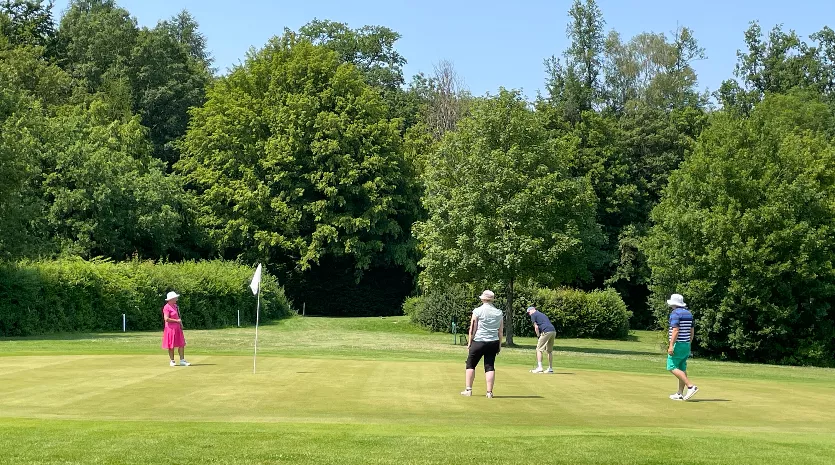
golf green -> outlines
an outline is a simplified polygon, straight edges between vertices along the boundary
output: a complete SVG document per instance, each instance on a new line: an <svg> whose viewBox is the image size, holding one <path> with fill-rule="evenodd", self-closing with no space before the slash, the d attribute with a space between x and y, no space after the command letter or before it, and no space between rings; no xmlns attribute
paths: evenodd
<svg viewBox="0 0 835 465"><path fill-rule="evenodd" d="M670 401L676 380L663 370L663 356L652 333L640 333L630 341L557 340L556 374L530 374L532 340L520 339L521 348L505 349L498 357L495 399L484 398L483 375L479 370L472 398L462 397L464 347L451 345L450 336L424 333L401 319L307 319L265 326L255 375L249 350L251 329L187 332L190 367L169 367L163 351L157 351L159 334L78 335L68 338L0 340L0 412L0 463L173 463L396 463L400 464L449 463L687 463L696 464L831 463L835 452L835 410L829 406L835 395L835 370L744 365L693 360L690 373L702 390L689 402Z"/></svg>

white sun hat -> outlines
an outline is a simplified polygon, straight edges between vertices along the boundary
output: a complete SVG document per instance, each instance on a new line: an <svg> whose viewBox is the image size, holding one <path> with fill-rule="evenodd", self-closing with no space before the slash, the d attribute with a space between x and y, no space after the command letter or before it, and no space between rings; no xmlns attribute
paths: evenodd
<svg viewBox="0 0 835 465"><path fill-rule="evenodd" d="M480 300L487 301L492 301L495 299L495 295L493 291L489 290L484 290L480 296L479 297Z"/></svg>
<svg viewBox="0 0 835 465"><path fill-rule="evenodd" d="M686 307L687 305L684 301L682 295L678 294L672 294L667 302L668 305L678 307Z"/></svg>
<svg viewBox="0 0 835 465"><path fill-rule="evenodd" d="M180 295L173 291L169 292L168 292L166 297L166 301L169 301L177 298L181 296Z"/></svg>

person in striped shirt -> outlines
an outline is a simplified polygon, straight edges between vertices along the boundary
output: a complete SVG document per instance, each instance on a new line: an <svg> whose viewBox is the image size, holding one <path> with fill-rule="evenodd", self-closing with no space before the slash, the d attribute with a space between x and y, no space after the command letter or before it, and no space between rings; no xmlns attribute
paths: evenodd
<svg viewBox="0 0 835 465"><path fill-rule="evenodd" d="M691 352L691 344L694 334L693 316L680 294L672 294L667 303L672 309L669 321L669 341L667 363L667 368L678 380L678 391L670 396L671 400L690 400L698 391L698 387L691 383L687 375L687 360Z"/></svg>

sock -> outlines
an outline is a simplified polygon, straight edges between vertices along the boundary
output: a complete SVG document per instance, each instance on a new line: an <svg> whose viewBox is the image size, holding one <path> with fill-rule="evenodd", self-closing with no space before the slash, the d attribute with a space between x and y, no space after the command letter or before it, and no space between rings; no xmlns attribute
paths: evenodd
<svg viewBox="0 0 835 465"><path fill-rule="evenodd" d="M473 389L470 387L466 387L465 389L466 391L470 391Z"/></svg>

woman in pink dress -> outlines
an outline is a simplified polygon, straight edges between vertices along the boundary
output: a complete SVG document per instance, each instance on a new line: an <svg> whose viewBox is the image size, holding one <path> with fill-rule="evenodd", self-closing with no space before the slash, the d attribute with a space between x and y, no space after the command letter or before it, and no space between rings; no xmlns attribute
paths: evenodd
<svg viewBox="0 0 835 465"><path fill-rule="evenodd" d="M174 359L174 348L178 348L180 363L181 366L188 366L191 364L184 359L184 352L185 340L182 327L182 322L179 313L177 302L179 295L172 291L167 294L166 299L166 303L162 310L164 321L164 331L162 341L162 348L168 350L170 359L170 366L176 366L177 365Z"/></svg>

